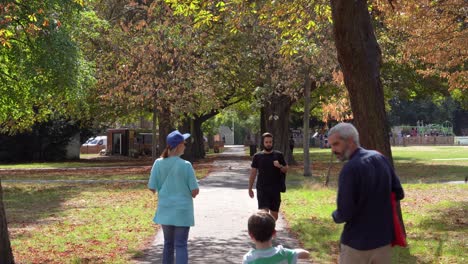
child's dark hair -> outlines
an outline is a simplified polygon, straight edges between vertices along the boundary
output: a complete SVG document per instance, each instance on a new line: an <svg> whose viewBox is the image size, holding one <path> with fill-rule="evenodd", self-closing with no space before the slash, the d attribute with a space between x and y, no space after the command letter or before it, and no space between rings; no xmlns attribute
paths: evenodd
<svg viewBox="0 0 468 264"><path fill-rule="evenodd" d="M274 218L271 214L266 211L261 210L256 213L250 216L248 220L248 231L254 239L260 242L264 242L269 241L272 237L274 233L275 229L275 222L276 222Z"/></svg>

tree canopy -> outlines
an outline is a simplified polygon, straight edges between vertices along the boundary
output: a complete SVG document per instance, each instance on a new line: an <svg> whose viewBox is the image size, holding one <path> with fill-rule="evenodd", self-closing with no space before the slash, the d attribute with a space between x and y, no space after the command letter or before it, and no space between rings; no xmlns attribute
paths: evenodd
<svg viewBox="0 0 468 264"><path fill-rule="evenodd" d="M83 1L47 0L49 1L3 1L0 5L0 81L0 132L12 134L18 132L28 130L37 122L45 121L56 115L80 116L86 108L87 89L95 83L92 63L86 60L76 40L78 33L75 25L80 21L80 13L83 9Z"/></svg>
<svg viewBox="0 0 468 264"><path fill-rule="evenodd" d="M394 37L400 41L398 47L400 54L399 63L407 63L415 68L421 73L427 76L436 76L447 79L450 90L468 90L468 76L466 66L466 59L468 55L466 45L468 38L466 6L466 0L450 0L438 1L424 0L422 1L376 1L375 7L383 21Z"/></svg>

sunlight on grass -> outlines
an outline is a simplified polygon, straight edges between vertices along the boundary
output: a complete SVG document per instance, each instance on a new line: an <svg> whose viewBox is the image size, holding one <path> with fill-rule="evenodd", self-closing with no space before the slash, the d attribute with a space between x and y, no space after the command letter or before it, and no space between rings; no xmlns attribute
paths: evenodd
<svg viewBox="0 0 468 264"><path fill-rule="evenodd" d="M394 160L399 161L430 161L434 159L453 159L468 158L468 147L462 146L412 146L410 147L392 147L392 153Z"/></svg>
<svg viewBox="0 0 468 264"><path fill-rule="evenodd" d="M7 215L12 247L14 248L15 260L20 263L129 263L132 259L144 256L144 249L156 233L157 226L152 221L156 207L156 196L147 190L146 183L149 177L149 168L141 168L127 170L121 169L92 170L88 172L72 171L10 173L4 172L1 176L3 180L25 179L42 180L143 180L143 183L133 182L116 182L83 184L71 183L67 184L61 183L34 184L26 183L2 182L4 193L4 201ZM197 162L194 166L197 178L204 178L208 173L212 164Z"/></svg>
<svg viewBox="0 0 468 264"><path fill-rule="evenodd" d="M334 207L334 192L328 189L322 188L316 188L315 190L305 189L297 189L289 190L282 198L283 201L282 206L285 216L288 220L290 228L298 235L306 248L311 250L312 259L318 263L333 263L336 259L333 253L337 250L339 235L339 227L329 220Z"/></svg>
<svg viewBox="0 0 468 264"><path fill-rule="evenodd" d="M15 258L18 263L128 263L134 258L144 255L144 248L156 233L152 220L156 205L156 199L146 188L146 183L96 183L84 185L76 184L17 184L4 181L4 200ZM433 161L434 158L464 158L468 152L467 147L402 147L393 149L396 171L404 185L406 197L401 203L408 235L409 248L395 248L393 263L463 263L467 261L466 252L468 225L468 189L466 184L423 184L459 180L467 176L468 160ZM330 216L335 207L337 177L343 164L332 158L329 187L322 187L330 164L330 149L311 149L312 177L304 177L302 165L291 166L287 178L287 191L283 196L282 210L293 232L297 234L304 246L310 250L315 263L336 263L339 249L339 237L343 226L334 224ZM147 180L149 176L149 166L133 170L112 170L81 172L66 172L2 173L2 179L70 179L74 180L93 179L117 180L124 179ZM211 163L194 163L198 180L205 177L211 169ZM302 162L302 149L295 148L294 154L296 161ZM54 164L55 168L79 166L71 162ZM100 166L105 163L91 163ZM108 163L113 166L120 163ZM31 169L38 165L31 164Z"/></svg>
<svg viewBox="0 0 468 264"><path fill-rule="evenodd" d="M46 187L42 186L29 186L25 192L22 187L6 185L4 187L5 203L7 210L12 247L14 248L15 259L20 263L77 263L81 260L108 263L127 263L149 238L155 234L155 225L151 222L156 206L155 197L141 184L118 184L95 186L63 186L59 185ZM25 201L22 197L25 193L29 193L32 200ZM29 202L33 204L29 207L23 207Z"/></svg>
<svg viewBox="0 0 468 264"><path fill-rule="evenodd" d="M406 197L402 202L403 211L408 237L409 248L394 248L392 263L464 263L467 259L465 248L468 241L466 234L468 230L468 186L464 185L432 184L404 184ZM334 224L331 217L331 213L335 208L336 193L335 188L326 188L316 184L311 184L306 178L305 182L309 182L306 187L290 188L282 197L282 210L288 220L290 228L297 234L306 248L311 251L312 259L317 263L336 263L339 250L339 237L343 226Z"/></svg>
<svg viewBox="0 0 468 264"><path fill-rule="evenodd" d="M463 181L468 175L468 160L457 160L461 158L468 158L468 147L464 146L414 146L410 147L393 147L392 151L395 164L395 170L402 183L438 183L452 181ZM344 165L333 157L330 164L331 149L322 149L312 148L310 151L311 159L312 173L316 180L324 180L328 172L328 168L331 163L331 185L336 184L337 179L340 169ZM294 167L295 173L303 173L302 163L303 157L302 149L294 150L294 159L299 162L299 166ZM435 159L449 159L447 160L433 160Z"/></svg>
<svg viewBox="0 0 468 264"><path fill-rule="evenodd" d="M108 167L125 166L132 165L127 162L117 162L113 161L103 162L95 163L97 162L73 162L69 161L67 162L44 162L40 163L38 162L30 163L8 164L0 164L0 169L49 169L72 168L95 167Z"/></svg>

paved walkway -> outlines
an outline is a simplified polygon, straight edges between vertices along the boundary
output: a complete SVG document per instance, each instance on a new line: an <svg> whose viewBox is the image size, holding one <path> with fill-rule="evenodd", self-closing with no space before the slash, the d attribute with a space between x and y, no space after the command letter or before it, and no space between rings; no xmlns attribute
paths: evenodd
<svg viewBox="0 0 468 264"><path fill-rule="evenodd" d="M200 181L200 194L194 199L195 209L195 226L191 228L189 238L189 263L197 264L216 263L222 264L229 263L241 263L242 257L253 245L248 235L247 228L247 220L250 215L257 210L257 200L249 198L247 189L251 162L242 157L246 155L242 146L227 146L224 151L214 163L214 170L204 179ZM156 236L150 248L146 250L144 259L135 262L140 264L153 263L162 263L162 255L163 241L162 230ZM277 223L277 238L275 242L289 248L298 247L298 243L285 228L285 223L281 216ZM298 263L311 263L305 260Z"/></svg>

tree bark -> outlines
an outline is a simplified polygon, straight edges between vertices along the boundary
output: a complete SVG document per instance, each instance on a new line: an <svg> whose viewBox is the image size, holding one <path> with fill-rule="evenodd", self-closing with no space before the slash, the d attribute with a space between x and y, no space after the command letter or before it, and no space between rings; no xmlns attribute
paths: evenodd
<svg viewBox="0 0 468 264"><path fill-rule="evenodd" d="M192 136L193 138L192 152L195 159L196 160L205 158L204 137L203 138L202 124L204 121L202 118L198 117L193 120Z"/></svg>
<svg viewBox="0 0 468 264"><path fill-rule="evenodd" d="M0 180L0 263L10 264L14 264L14 260L10 242L9 238L9 234L8 232L6 215L3 202L3 192L1 182Z"/></svg>
<svg viewBox="0 0 468 264"><path fill-rule="evenodd" d="M304 176L307 177L312 176L310 157L309 148L310 138L309 131L310 109L310 102L311 100L310 95L311 91L312 81L309 75L309 71L307 70L305 71L304 90L304 106L303 129L303 148L304 170ZM315 86L315 81L314 84Z"/></svg>
<svg viewBox="0 0 468 264"><path fill-rule="evenodd" d="M384 95L380 77L381 55L381 51L375 37L368 10L367 1L363 0L347 1L349 0L331 0L332 16L334 23L334 33L339 63L343 72L344 81L350 96L351 106L354 118L354 123L359 132L361 145L368 149L373 149L378 151L387 157L393 166L393 161L389 139L389 128L385 110ZM405 231L399 200L397 206L398 215L403 229Z"/></svg>
<svg viewBox="0 0 468 264"><path fill-rule="evenodd" d="M157 141L159 145L158 150L159 150L158 157L166 147L166 138L168 134L174 130L173 123L172 125L170 111L167 107L163 107L161 112L159 113L158 118L158 128L159 136L158 141Z"/></svg>
<svg viewBox="0 0 468 264"><path fill-rule="evenodd" d="M263 107L261 120L262 124L262 134L265 132L269 132L273 134L273 144L274 149L281 151L284 155L286 161L290 164L294 164L296 163L289 147L289 137L290 139L289 124L290 108L292 104L292 101L290 97L283 95L272 95L269 103Z"/></svg>
<svg viewBox="0 0 468 264"><path fill-rule="evenodd" d="M204 122L211 118L219 113L216 109L212 111L199 116L195 116L195 118L193 118L193 124L191 128L191 132L193 140L191 142L191 147L188 151L192 152L190 154L193 160L204 159L206 154L205 149L205 144L204 146L205 141L203 136L202 125Z"/></svg>
<svg viewBox="0 0 468 264"><path fill-rule="evenodd" d="M190 133L191 135L190 139L187 142L184 154L181 157L186 160L192 162L196 160L195 156L193 152L194 146L196 140L194 137L194 128L193 130L194 124L194 119L186 116L182 121L182 125L178 128L179 130L182 134L186 133Z"/></svg>
<svg viewBox="0 0 468 264"><path fill-rule="evenodd" d="M153 109L152 124L152 160L154 161L157 159L158 155L158 148L157 143L158 145L157 130L158 114L158 110L156 106L155 105Z"/></svg>
<svg viewBox="0 0 468 264"><path fill-rule="evenodd" d="M332 14L334 25L334 29L335 43L339 60L344 77L344 81L350 96L350 100L354 118L354 123L360 134L360 142L363 147L376 150L388 157L393 164L388 132L389 130L385 108L383 90L380 77L381 55L381 51L375 37L368 10L367 1L363 0L347 1L349 0L331 0Z"/></svg>

